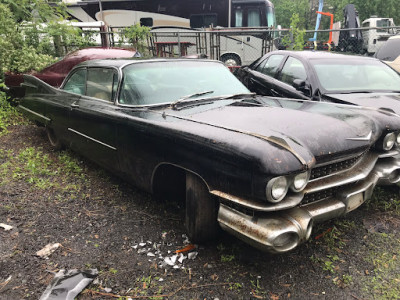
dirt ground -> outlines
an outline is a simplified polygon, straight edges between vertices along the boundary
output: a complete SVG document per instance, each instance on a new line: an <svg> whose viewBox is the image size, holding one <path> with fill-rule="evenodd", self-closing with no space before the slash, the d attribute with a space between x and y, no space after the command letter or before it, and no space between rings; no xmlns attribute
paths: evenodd
<svg viewBox="0 0 400 300"><path fill-rule="evenodd" d="M78 299L297 299L400 299L400 203L397 187L377 189L373 199L345 217L316 226L309 242L286 254L272 255L261 252L224 233L214 243L198 246L174 258L175 251L188 246L182 221L183 211L181 202L169 203L157 203L147 194L122 181L83 158L69 152L55 152L51 150L43 129L30 124L9 127L9 132L0 136L0 223L14 227L8 231L0 226L0 299L38 299L59 269L97 269L100 275L79 295ZM51 242L61 244L47 259L39 257L35 253Z"/></svg>

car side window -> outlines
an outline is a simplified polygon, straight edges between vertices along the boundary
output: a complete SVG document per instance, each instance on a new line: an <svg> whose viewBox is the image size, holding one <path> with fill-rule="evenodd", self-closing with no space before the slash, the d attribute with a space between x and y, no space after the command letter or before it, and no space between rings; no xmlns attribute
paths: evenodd
<svg viewBox="0 0 400 300"><path fill-rule="evenodd" d="M269 76L273 77L275 76L280 65L284 57L283 55L271 55L263 62L257 67L257 71Z"/></svg>
<svg viewBox="0 0 400 300"><path fill-rule="evenodd" d="M86 95L92 97L108 101L113 101L116 90L117 85L115 82L117 78L117 74L115 70L106 68L89 68L87 76L87 88Z"/></svg>
<svg viewBox="0 0 400 300"><path fill-rule="evenodd" d="M63 90L73 93L83 95L85 94L86 78L86 70L84 67L83 69L79 69L70 76L65 84L63 88Z"/></svg>
<svg viewBox="0 0 400 300"><path fill-rule="evenodd" d="M282 69L279 79L280 80L292 86L295 79L306 80L307 76L305 68L301 61L295 58L291 57L289 57L286 62Z"/></svg>

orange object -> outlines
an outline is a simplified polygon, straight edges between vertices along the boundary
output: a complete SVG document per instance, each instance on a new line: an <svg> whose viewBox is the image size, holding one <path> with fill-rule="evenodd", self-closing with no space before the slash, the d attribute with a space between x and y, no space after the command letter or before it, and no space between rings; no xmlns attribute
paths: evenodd
<svg viewBox="0 0 400 300"><path fill-rule="evenodd" d="M190 244L185 247L181 249L175 251L175 253L181 253L190 251L196 248L196 246L192 244Z"/></svg>
<svg viewBox="0 0 400 300"><path fill-rule="evenodd" d="M333 28L333 23L334 15L331 13L317 11L316 13L319 14L329 16L331 18L330 23L330 30L334 29ZM331 44L332 42L332 31L330 31L329 38L328 42L326 43Z"/></svg>

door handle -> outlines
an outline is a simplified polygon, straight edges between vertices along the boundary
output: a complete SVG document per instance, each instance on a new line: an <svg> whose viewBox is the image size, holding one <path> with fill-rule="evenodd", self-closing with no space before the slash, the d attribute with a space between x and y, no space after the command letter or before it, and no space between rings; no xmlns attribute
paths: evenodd
<svg viewBox="0 0 400 300"><path fill-rule="evenodd" d="M73 108L79 108L79 103L78 105L77 101L74 102L70 105L72 109Z"/></svg>

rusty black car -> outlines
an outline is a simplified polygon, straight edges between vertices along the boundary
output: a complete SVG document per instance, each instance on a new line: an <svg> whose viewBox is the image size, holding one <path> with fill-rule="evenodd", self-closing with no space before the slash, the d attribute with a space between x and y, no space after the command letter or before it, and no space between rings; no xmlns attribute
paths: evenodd
<svg viewBox="0 0 400 300"><path fill-rule="evenodd" d="M249 89L257 94L278 97L285 97L317 101L342 103L346 104L367 106L388 109L400 114L400 74L384 63L377 59L368 57L324 52L304 51L274 51L265 55L248 66L242 67L236 73L238 77Z"/></svg>
<svg viewBox="0 0 400 300"><path fill-rule="evenodd" d="M185 226L192 242L200 243L215 238L221 228L261 249L276 253L289 251L308 239L315 223L342 215L355 209L370 197L376 184L397 183L400 179L400 163L393 157L399 153L400 135L400 118L391 112L336 104L262 97L251 94L221 62L201 60L160 60L97 60L81 63L71 71L59 89L51 86L32 76L24 76L25 95L18 107L37 124L45 126L50 143L56 148L67 146L92 160L140 188L152 193L157 198L182 197L185 201Z"/></svg>

